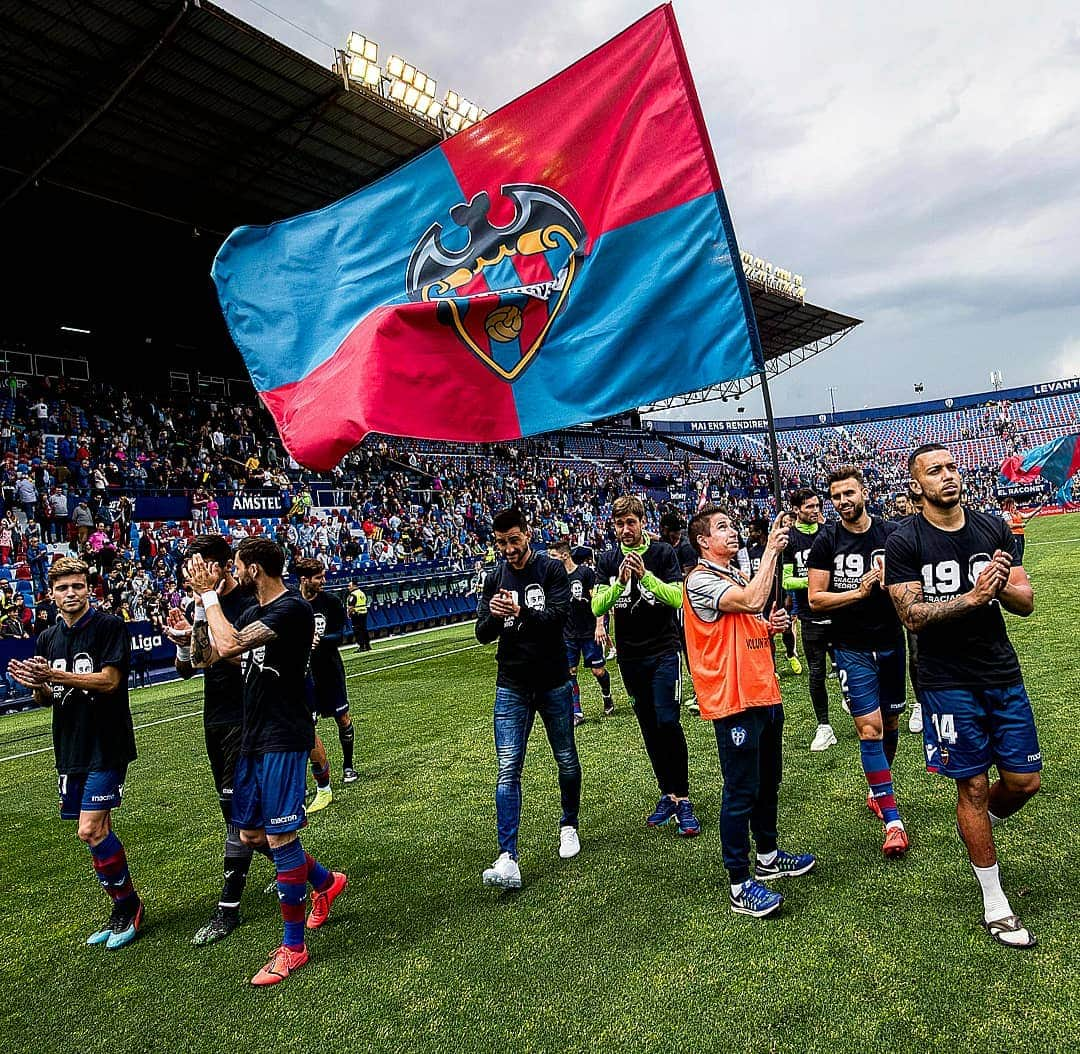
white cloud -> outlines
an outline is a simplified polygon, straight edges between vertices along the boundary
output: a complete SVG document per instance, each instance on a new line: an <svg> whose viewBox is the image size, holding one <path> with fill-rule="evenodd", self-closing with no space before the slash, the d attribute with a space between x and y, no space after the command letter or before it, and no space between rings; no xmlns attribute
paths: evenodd
<svg viewBox="0 0 1080 1054"><path fill-rule="evenodd" d="M1007 364L1012 385L1080 372L1074 323L1080 300L1080 61L1080 27L1073 4L1052 0L1019 5L1012 0L912 0L902 5L868 4L863 0L775 0L767 6L680 0L675 8L742 245L804 275L811 301L865 318L867 324L777 388L780 412L800 413L809 394L858 374L861 386L842 397L847 406L908 400L914 375L948 392L980 390L991 365ZM645 13L649 0L558 0L532 5L476 0L460 21L445 4L422 0L409 5L372 0L361 14L346 0L272 0L279 13L334 42L356 28L420 65L440 82L492 109L553 74ZM245 0L224 0L224 7L322 62L327 50Z"/></svg>

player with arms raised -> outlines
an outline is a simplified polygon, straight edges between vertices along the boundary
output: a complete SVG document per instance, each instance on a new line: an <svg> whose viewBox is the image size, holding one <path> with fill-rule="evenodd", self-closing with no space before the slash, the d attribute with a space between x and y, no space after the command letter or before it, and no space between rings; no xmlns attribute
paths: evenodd
<svg viewBox="0 0 1080 1054"><path fill-rule="evenodd" d="M1000 882L993 827L1017 811L1039 790L1042 759L1032 712L1017 656L1008 638L1001 608L1025 617L1035 609L1032 588L1025 570L1015 562L1010 528L999 518L963 507L961 479L953 454L937 443L916 448L908 459L913 491L924 498L923 511L900 526L886 542L885 579L900 620L918 636L919 685L924 713L924 737L928 769L955 779L958 793L957 822L983 896L983 924L993 939L1011 948L1031 948L1037 941L1013 911ZM999 778L990 784L987 770L996 764Z"/></svg>

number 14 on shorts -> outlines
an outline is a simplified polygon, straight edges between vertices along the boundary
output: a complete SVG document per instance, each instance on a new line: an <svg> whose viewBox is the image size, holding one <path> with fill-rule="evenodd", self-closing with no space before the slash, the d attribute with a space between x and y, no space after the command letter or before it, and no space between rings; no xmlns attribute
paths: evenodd
<svg viewBox="0 0 1080 1054"><path fill-rule="evenodd" d="M932 714L931 719L938 741L947 743L953 746L957 741L957 734L955 728L954 714Z"/></svg>

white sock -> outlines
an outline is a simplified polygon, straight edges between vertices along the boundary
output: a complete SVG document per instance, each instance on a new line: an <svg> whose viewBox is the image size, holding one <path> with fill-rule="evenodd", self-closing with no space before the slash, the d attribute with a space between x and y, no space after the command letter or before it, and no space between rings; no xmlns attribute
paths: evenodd
<svg viewBox="0 0 1080 1054"><path fill-rule="evenodd" d="M731 884L731 894L734 898L740 895L742 890L745 883L739 883L737 884Z"/></svg>
<svg viewBox="0 0 1080 1054"><path fill-rule="evenodd" d="M984 910L984 920L988 922L1003 918L1013 914L1010 904L1001 886L998 863L982 869L973 865L973 870L980 886L983 898Z"/></svg>
<svg viewBox="0 0 1080 1054"><path fill-rule="evenodd" d="M772 865L777 856L777 850L773 850L772 852L763 854L758 852L757 857L757 862L765 866Z"/></svg>
<svg viewBox="0 0 1080 1054"><path fill-rule="evenodd" d="M997 826L1003 822L1005 818L997 816L988 810L988 817L992 828Z"/></svg>
<svg viewBox="0 0 1080 1054"><path fill-rule="evenodd" d="M887 830L894 828L898 828L904 830L904 826L903 821L898 819L899 820L891 821L885 825Z"/></svg>

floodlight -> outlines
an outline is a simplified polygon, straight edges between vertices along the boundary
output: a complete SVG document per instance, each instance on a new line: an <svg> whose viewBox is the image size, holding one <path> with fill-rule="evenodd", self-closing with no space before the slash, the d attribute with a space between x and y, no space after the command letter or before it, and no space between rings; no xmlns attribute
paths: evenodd
<svg viewBox="0 0 1080 1054"><path fill-rule="evenodd" d="M378 56L378 45L361 34L354 31L349 36L346 49L353 55L359 56L369 62L376 63Z"/></svg>
<svg viewBox="0 0 1080 1054"><path fill-rule="evenodd" d="M388 76L392 78L401 78L404 67L404 61L398 56L394 55L387 61L386 69Z"/></svg>
<svg viewBox="0 0 1080 1054"><path fill-rule="evenodd" d="M408 87L404 81L396 78L392 83L390 89L390 97L394 100L400 102L404 100Z"/></svg>
<svg viewBox="0 0 1080 1054"><path fill-rule="evenodd" d="M415 87L409 86L406 90L404 97L404 105L410 108L414 107L420 97L420 93Z"/></svg>

